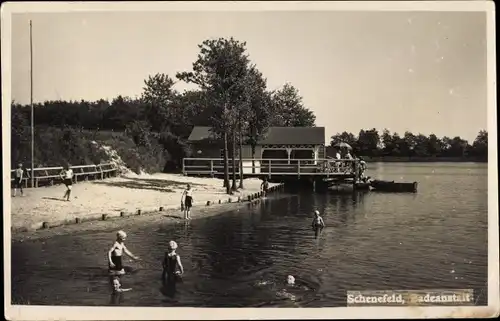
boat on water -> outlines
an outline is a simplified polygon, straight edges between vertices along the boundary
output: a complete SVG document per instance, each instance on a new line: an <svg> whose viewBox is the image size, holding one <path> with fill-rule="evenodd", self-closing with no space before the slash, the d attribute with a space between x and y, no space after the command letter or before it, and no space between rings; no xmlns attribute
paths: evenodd
<svg viewBox="0 0 500 321"><path fill-rule="evenodd" d="M370 183L371 188L376 191L389 192L407 192L416 193L418 189L418 184L417 182L413 182L409 183L403 182L388 181L380 180L372 180Z"/></svg>

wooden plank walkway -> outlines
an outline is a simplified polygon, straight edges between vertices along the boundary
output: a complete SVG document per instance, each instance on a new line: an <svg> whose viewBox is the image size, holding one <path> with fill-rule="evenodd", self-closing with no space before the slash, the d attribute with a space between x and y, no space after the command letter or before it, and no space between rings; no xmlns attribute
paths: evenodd
<svg viewBox="0 0 500 321"><path fill-rule="evenodd" d="M308 159L242 159L243 176L248 177L266 177L270 178L275 177L308 177L318 179L341 179L356 178L358 175L359 161L346 159L341 160L329 159L318 159L314 160ZM214 177L218 177L224 175L224 163L222 158L183 158L183 171L184 175L208 175ZM236 159L236 174L239 178L240 170L240 160ZM231 176L233 172L233 162L229 158L228 165L229 172Z"/></svg>

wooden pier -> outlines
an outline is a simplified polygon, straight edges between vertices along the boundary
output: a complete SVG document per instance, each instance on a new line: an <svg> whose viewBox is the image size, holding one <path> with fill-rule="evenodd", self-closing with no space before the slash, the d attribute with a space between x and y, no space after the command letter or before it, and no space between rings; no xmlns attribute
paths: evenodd
<svg viewBox="0 0 500 321"><path fill-rule="evenodd" d="M254 159L248 158L241 161L243 176L248 177L266 178L272 181L308 181L313 183L314 185L319 182L328 185L332 185L340 182L355 184L359 178L359 160L341 159L342 160L331 159ZM224 173L224 161L220 158L183 158L183 174L189 176L200 176L223 177ZM236 159L235 170L236 177L240 177L240 160ZM228 159L228 168L231 178L233 174L233 164L232 159Z"/></svg>

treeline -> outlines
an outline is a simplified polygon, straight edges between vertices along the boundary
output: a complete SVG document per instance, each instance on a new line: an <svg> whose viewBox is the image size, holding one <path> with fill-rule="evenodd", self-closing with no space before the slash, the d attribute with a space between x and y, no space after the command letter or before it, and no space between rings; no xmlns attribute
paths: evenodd
<svg viewBox="0 0 500 321"><path fill-rule="evenodd" d="M487 161L488 155L488 134L486 130L480 130L474 141L470 143L458 136L452 137L438 137L434 134L427 135L421 134L414 134L408 131L401 135L396 132L392 133L385 128L380 135L377 129L373 128L368 130L361 130L357 136L352 133L344 132L332 136L330 145L334 146L341 142L347 143L351 145L355 154L371 157L420 157L425 158L429 157L464 158L469 158L483 161Z"/></svg>
<svg viewBox="0 0 500 321"><path fill-rule="evenodd" d="M105 156L90 142L94 140L112 146L133 170L166 171L179 169L183 158L192 155L186 140L194 126L210 126L218 137L225 140L226 157L230 148L236 149L239 144L248 143L254 146L270 126L315 126L315 115L305 107L297 89L288 83L279 89L271 91L267 87L267 81L250 60L246 50L246 43L230 39L207 40L199 45L200 52L190 71L177 73L174 78L166 74L158 73L145 79L141 97L133 98L119 96L112 100L84 101L48 101L34 105L35 134L35 166L56 166L68 163L75 165L99 162ZM31 156L30 148L30 106L12 102L12 163L22 162L29 164ZM177 80L196 84L198 89L180 93L173 87ZM228 186L228 170L224 184ZM233 188L237 185L233 176Z"/></svg>

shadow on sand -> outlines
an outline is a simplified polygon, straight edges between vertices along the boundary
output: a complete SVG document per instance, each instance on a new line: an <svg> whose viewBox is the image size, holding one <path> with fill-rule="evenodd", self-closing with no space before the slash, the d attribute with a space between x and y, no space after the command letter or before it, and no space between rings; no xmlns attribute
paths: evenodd
<svg viewBox="0 0 500 321"><path fill-rule="evenodd" d="M187 184L174 181L157 179L133 178L126 178L126 181L117 182L109 181L97 181L91 182L94 184L107 185L107 186L128 188L135 189L141 189L158 191L162 192L175 193L174 189L181 189L185 188ZM202 185L200 184L190 183L191 186Z"/></svg>
<svg viewBox="0 0 500 321"><path fill-rule="evenodd" d="M61 198L49 197L42 197L42 199L51 200L57 201L66 202L66 200Z"/></svg>

